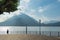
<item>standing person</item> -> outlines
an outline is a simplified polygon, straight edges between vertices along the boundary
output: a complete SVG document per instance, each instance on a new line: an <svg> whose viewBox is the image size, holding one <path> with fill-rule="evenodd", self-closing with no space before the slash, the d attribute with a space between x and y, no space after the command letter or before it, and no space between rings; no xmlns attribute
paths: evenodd
<svg viewBox="0 0 60 40"><path fill-rule="evenodd" d="M9 34L9 30L7 28L7 34Z"/></svg>

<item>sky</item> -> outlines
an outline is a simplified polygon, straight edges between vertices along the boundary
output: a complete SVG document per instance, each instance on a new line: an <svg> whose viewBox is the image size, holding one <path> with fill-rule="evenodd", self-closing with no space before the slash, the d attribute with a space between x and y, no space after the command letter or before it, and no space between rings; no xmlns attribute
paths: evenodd
<svg viewBox="0 0 60 40"><path fill-rule="evenodd" d="M12 17L16 15L22 14L23 13L30 16L31 18L32 16L35 20L39 21L40 19L42 23L47 21L54 20L60 21L60 0L20 0L20 1L17 8L19 9L14 12L10 12L10 14L9 14L6 12L5 12L1 15L0 16L0 22L3 22Z"/></svg>

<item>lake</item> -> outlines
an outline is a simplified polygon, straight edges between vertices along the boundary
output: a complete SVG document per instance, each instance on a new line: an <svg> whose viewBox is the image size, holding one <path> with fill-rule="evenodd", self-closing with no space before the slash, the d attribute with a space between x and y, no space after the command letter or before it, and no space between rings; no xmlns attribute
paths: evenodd
<svg viewBox="0 0 60 40"><path fill-rule="evenodd" d="M27 29L26 26L0 26L0 34L7 34L7 28L9 30L9 34L30 34L37 35L41 35L54 36L59 36L60 34L60 26L27 26Z"/></svg>

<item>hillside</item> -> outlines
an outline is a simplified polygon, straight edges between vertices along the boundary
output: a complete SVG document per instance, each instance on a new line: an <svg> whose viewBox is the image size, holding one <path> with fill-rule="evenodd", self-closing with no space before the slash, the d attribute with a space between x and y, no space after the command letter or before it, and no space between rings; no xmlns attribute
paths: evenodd
<svg viewBox="0 0 60 40"><path fill-rule="evenodd" d="M0 26L27 26L25 25L30 26L38 26L39 25L37 21L31 17L25 14L20 14L22 15L16 15L9 19L4 22L0 23Z"/></svg>

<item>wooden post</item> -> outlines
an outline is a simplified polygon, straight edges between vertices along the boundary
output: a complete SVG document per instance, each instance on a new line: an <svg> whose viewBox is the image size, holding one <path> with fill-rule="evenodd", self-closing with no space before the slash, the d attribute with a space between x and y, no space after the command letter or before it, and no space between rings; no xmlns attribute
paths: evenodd
<svg viewBox="0 0 60 40"><path fill-rule="evenodd" d="M26 27L26 35L27 33L27 25Z"/></svg>
<svg viewBox="0 0 60 40"><path fill-rule="evenodd" d="M58 33L58 38L59 36L59 31Z"/></svg>
<svg viewBox="0 0 60 40"><path fill-rule="evenodd" d="M51 37L51 33L50 31L50 35Z"/></svg>
<svg viewBox="0 0 60 40"><path fill-rule="evenodd" d="M39 20L39 33L41 36L41 20Z"/></svg>
<svg viewBox="0 0 60 40"><path fill-rule="evenodd" d="M41 26L41 20L39 20L39 26Z"/></svg>
<svg viewBox="0 0 60 40"><path fill-rule="evenodd" d="M39 31L39 32L41 36L41 31Z"/></svg>

